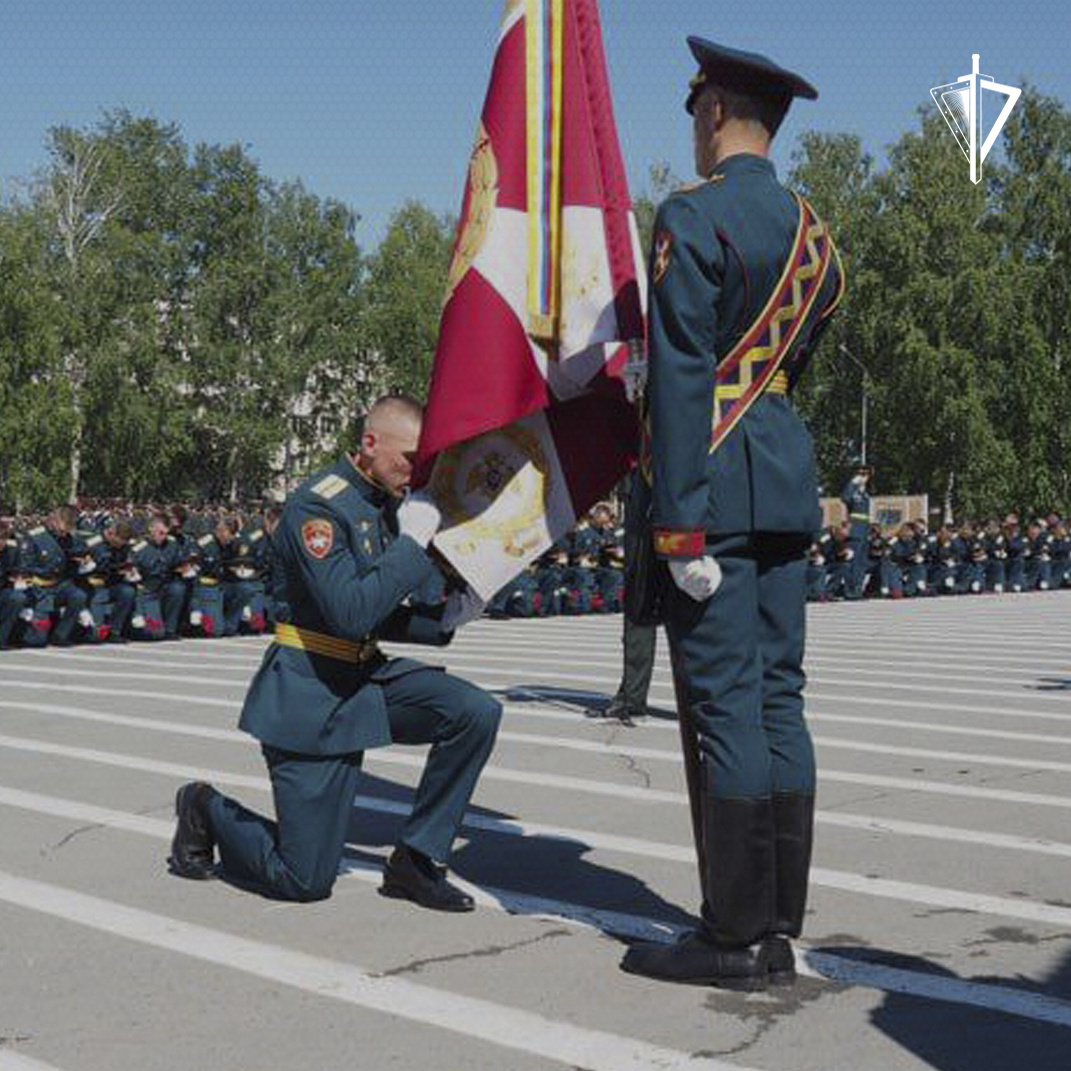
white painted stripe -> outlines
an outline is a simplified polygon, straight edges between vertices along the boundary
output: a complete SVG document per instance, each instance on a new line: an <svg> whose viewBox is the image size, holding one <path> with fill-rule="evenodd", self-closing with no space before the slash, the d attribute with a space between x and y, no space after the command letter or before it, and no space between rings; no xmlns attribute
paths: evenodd
<svg viewBox="0 0 1071 1071"><path fill-rule="evenodd" d="M0 1048L0 1071L59 1071L55 1067L6 1048Z"/></svg>
<svg viewBox="0 0 1071 1071"><path fill-rule="evenodd" d="M251 676L243 672L230 679L182 674L142 673L119 669L72 669L64 667L49 667L48 672L69 677L109 678L116 677L125 680L165 682L202 685L220 688L245 689ZM426 655L422 660L429 665L460 668L480 682L483 678L492 677L514 680L519 676L526 676L513 667L508 669L487 666L475 656L468 659L453 657ZM825 677L823 683L836 687L889 689L932 695L935 690L932 686L857 681L851 678L837 679ZM615 689L620 679L619 675L595 675L556 668L553 675L557 687L563 682L580 682L586 684L603 684ZM999 701L1003 697L1024 698L1022 691L1001 691L994 689L965 689L940 686L940 694L975 695ZM1059 703L1066 707L1069 701L1062 695L1037 694L1030 697L1033 702ZM12 665L4 670L39 673L41 667ZM849 696L831 695L823 698L856 702L859 697L854 693ZM670 683L656 682L651 691L671 692ZM1000 713L999 709L980 704L975 710L982 713ZM910 703L913 708L933 705L923 700Z"/></svg>
<svg viewBox="0 0 1071 1071"><path fill-rule="evenodd" d="M818 868L812 869L812 883L849 892L1004 916L1071 927L1071 909L1045 904ZM694 865L694 848L586 830L498 819L476 814L466 814L463 827L522 837L538 836L580 843L586 847ZM269 790L267 779L150 760L138 757L0 736L0 747L62 756L105 765L173 776L180 780L195 779ZM391 814L408 815L409 804L358 795L353 806Z"/></svg>
<svg viewBox="0 0 1071 1071"><path fill-rule="evenodd" d="M921 837L1071 858L1071 845L1038 838L1032 838L923 823L901 821L897 819L818 810L816 817L818 823L870 832ZM41 704L23 704L0 700L0 708L7 707L107 724L245 744L249 739L244 733L211 727L199 727L173 721L107 714L75 708ZM666 761L676 766L681 762L680 752L576 741L587 750L601 751L606 754ZM621 795L635 801L635 788L621 789ZM669 803L686 803L685 795L673 793ZM500 738L521 739L521 734L500 733ZM531 742L541 742L549 737L532 736L523 738ZM485 768L492 780L498 767L490 766Z"/></svg>
<svg viewBox="0 0 1071 1071"><path fill-rule="evenodd" d="M917 682L920 678L919 668L927 666L940 670L935 676L935 687L949 681L978 682L981 675L992 674L1005 684L1019 683L1020 688L1011 694L1021 695L1022 687L1034 687L1037 677L1031 674L1011 675L1008 671L988 665L971 666L957 661L956 668L973 672L956 674L947 671L947 661L911 660L911 669L902 669L906 660L867 659L864 663L836 657L824 657L807 653L808 680L822 682L826 670L815 668L814 663L830 662L842 670L849 669L852 675L876 677L883 682L890 678L906 678ZM195 653L171 650L144 656L102 648L91 653L72 652L66 649L54 652L49 656L63 662L86 662L100 666L111 663L132 666L176 668L195 659L202 670L229 669L236 673L244 668L251 674L262 660L261 652L253 656L214 655L209 660ZM530 664L545 668L549 656L557 660L578 657L577 647L556 646L550 647L534 642L505 642L495 639L494 654L472 644L454 643L445 657L448 661L460 658L479 658L484 661L515 665ZM579 658L585 666L604 665L620 669L622 655L601 644ZM655 679L665 683L671 679L668 655L656 659ZM385 650L423 657L427 649L417 650L410 645L384 644ZM895 667L878 669L874 666Z"/></svg>
<svg viewBox="0 0 1071 1071"><path fill-rule="evenodd" d="M945 978L837 956L799 943L802 958L797 965L801 973L889 992L904 993L983 1008L1043 1022L1071 1026L1071 1003L1042 994ZM684 927L643 916L600 909L587 905L536 897L497 888L476 885L454 876L453 880L471 894L482 907L520 915L564 921L600 932L634 939L669 942L683 932ZM81 822L149 835L165 841L171 838L174 823L71 801L0 787L0 804ZM339 876L378 884L383 865L348 856L343 859Z"/></svg>
<svg viewBox="0 0 1071 1071"><path fill-rule="evenodd" d="M1026 805L1034 805L1071 808L1071 798L1059 796L881 775L823 769L820 774L821 781L856 784ZM624 797L634 802L680 802L683 797L676 793L660 793L635 786L624 788L580 779L559 777L554 775L504 770L500 767L486 766L482 775L487 778ZM158 726L161 731L230 740L247 740L246 736L233 730L209 729L153 718L135 722L137 727L150 730ZM369 754L369 761L392 765L422 767L424 761L418 757L376 751ZM664 758L668 761L680 761L677 753L648 748L649 754L641 754L639 748L635 757ZM224 706L235 709L233 704L220 700L193 699L187 696L183 702ZM125 694L173 701L175 697L164 693L138 693ZM72 686L66 690L82 693L92 691L111 696L115 694L110 690L78 688ZM93 712L92 720L104 722L111 718L126 719L121 715L110 716ZM499 733L501 739L508 739L511 734ZM557 711L540 716L556 717ZM624 750L619 748L616 753L625 754ZM130 724L124 720L114 724ZM34 704L42 709L48 705ZM14 703L17 708L26 704Z"/></svg>
<svg viewBox="0 0 1071 1071"><path fill-rule="evenodd" d="M400 978L379 976L357 965L323 958L211 929L10 874L0 872L0 900L42 914L187 957L229 968L283 985L399 1019L431 1026L495 1046L597 1071L743 1071L738 1066L652 1045L643 1041L578 1026L519 1009L414 983Z"/></svg>

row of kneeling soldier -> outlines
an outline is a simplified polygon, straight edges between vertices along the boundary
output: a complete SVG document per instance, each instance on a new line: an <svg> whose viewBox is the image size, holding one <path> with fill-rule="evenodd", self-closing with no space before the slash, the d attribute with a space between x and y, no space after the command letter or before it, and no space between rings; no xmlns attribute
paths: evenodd
<svg viewBox="0 0 1071 1071"><path fill-rule="evenodd" d="M1011 513L1002 522L993 518L984 524L945 524L933 533L922 520L903 524L894 532L885 534L877 524L868 524L865 541L853 536L853 522L830 526L817 535L809 550L808 597L814 602L868 597L893 598L958 594L992 594L1046 591L1071 587L1071 537L1067 523L1055 513L1022 525L1017 514Z"/></svg>
<svg viewBox="0 0 1071 1071"><path fill-rule="evenodd" d="M624 529L613 506L608 503L599 503L573 530L558 541L535 562L501 589L487 606L491 617L537 617L621 612L624 591Z"/></svg>
<svg viewBox="0 0 1071 1071"><path fill-rule="evenodd" d="M130 520L114 516L87 517L72 506L60 506L38 522L17 526L11 517L0 517L0 649L16 645L31 647L175 639L183 635L210 637L263 632L289 617L271 537L280 509L271 506L256 522L245 525L237 515L211 514L195 524L183 506L153 513L138 534Z"/></svg>

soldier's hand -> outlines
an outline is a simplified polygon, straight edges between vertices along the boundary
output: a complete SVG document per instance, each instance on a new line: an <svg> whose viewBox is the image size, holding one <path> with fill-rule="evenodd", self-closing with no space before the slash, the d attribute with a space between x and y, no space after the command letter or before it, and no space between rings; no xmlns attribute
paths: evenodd
<svg viewBox="0 0 1071 1071"><path fill-rule="evenodd" d="M708 555L695 558L672 560L668 563L671 575L678 588L695 601L704 601L712 596L720 585L722 576L720 567L714 558Z"/></svg>
<svg viewBox="0 0 1071 1071"><path fill-rule="evenodd" d="M462 591L454 591L447 597L441 623L442 632L451 632L480 617L486 603L468 586Z"/></svg>
<svg viewBox="0 0 1071 1071"><path fill-rule="evenodd" d="M400 534L407 535L418 543L425 550L441 524L441 513L424 490L408 494L397 512L397 517Z"/></svg>

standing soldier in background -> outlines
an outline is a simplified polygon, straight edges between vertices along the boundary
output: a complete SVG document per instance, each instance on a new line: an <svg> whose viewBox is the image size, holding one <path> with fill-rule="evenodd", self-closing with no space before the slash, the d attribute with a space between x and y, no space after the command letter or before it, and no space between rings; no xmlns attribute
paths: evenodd
<svg viewBox="0 0 1071 1071"><path fill-rule="evenodd" d="M848 512L849 542L852 552L852 566L846 582L846 596L850 599L857 599L862 597L867 578L868 546L870 535L870 496L867 488L873 471L869 466L859 465L843 490L840 497Z"/></svg>
<svg viewBox="0 0 1071 1071"><path fill-rule="evenodd" d="M815 786L814 752L803 714L806 552L821 518L812 439L787 398L841 294L842 276L828 231L807 203L781 187L768 157L770 143L794 96L817 97L809 83L763 57L692 38L688 41L700 66L688 96L700 182L672 195L659 207L650 273L648 390L653 538L672 578L666 611L703 897L701 927L674 945L636 945L624 956L623 969L660 979L754 990L796 978L790 938L800 935L808 886Z"/></svg>

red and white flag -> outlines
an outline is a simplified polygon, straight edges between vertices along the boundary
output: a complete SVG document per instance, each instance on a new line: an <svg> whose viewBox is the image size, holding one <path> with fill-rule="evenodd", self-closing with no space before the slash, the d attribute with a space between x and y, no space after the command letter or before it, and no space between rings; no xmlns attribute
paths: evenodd
<svg viewBox="0 0 1071 1071"><path fill-rule="evenodd" d="M637 419L620 379L628 348L642 345L644 283L641 251L614 120L596 0L507 0L492 74L472 156L449 279L417 468L443 513L444 525L434 544L481 596L488 598L554 542L626 473L636 454Z"/></svg>

